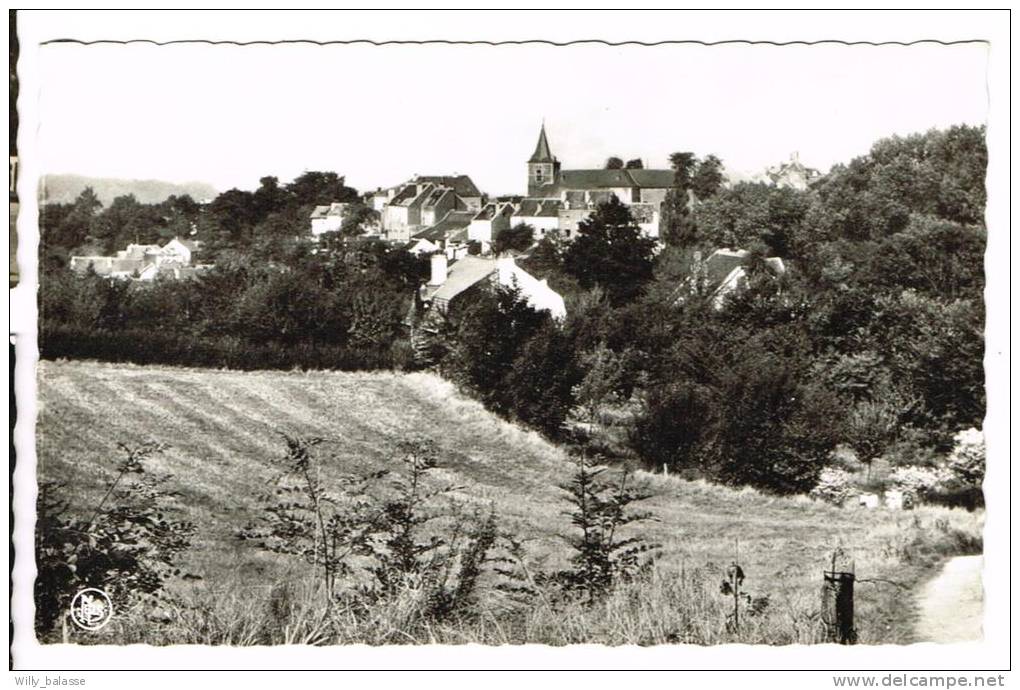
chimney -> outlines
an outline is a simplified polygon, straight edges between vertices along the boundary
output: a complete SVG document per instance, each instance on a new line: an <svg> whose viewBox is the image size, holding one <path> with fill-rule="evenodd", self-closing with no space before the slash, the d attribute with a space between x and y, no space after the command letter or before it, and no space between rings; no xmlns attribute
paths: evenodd
<svg viewBox="0 0 1020 690"><path fill-rule="evenodd" d="M429 285L434 286L440 286L445 282L447 275L448 259L444 252L438 252L431 255L431 273Z"/></svg>

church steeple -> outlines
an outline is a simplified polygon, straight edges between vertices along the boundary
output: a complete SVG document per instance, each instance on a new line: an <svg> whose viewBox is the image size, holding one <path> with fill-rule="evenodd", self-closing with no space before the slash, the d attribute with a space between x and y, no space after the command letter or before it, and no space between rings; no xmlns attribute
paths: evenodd
<svg viewBox="0 0 1020 690"><path fill-rule="evenodd" d="M551 153L543 122L540 132L540 135L534 152L528 163L552 163L556 160Z"/></svg>
<svg viewBox="0 0 1020 690"><path fill-rule="evenodd" d="M556 195L556 185L558 181L560 166L559 161L552 155L543 122L535 150L528 162L528 197L551 197Z"/></svg>

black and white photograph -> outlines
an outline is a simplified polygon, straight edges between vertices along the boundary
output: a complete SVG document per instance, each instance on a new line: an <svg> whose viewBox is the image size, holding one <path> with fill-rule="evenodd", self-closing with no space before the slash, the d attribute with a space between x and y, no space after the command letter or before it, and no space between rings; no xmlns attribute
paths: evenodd
<svg viewBox="0 0 1020 690"><path fill-rule="evenodd" d="M11 381L21 386L12 423L12 518L22 540L12 552L12 669L83 663L93 648L106 668L175 667L174 649L202 647L206 662L251 647L241 667L288 666L287 649L460 650L455 667L480 649L649 650L675 660L717 648L748 650L732 663L717 655L704 666L768 665L766 654L788 650L782 667L885 668L921 648L936 669L940 650L979 649L1009 632L995 627L1008 619L1008 324L988 341L994 311L1003 322L1008 274L1008 216L989 221L991 134L1008 141L1008 121L990 119L990 100L1010 98L989 86L990 55L1008 49L981 32L941 39L951 16L908 14L887 37L856 41L837 33L838 15L762 14L778 37L758 41L748 17L636 12L612 32L616 14L557 12L210 12L11 12ZM878 13L843 13L850 27L883 20Z"/></svg>

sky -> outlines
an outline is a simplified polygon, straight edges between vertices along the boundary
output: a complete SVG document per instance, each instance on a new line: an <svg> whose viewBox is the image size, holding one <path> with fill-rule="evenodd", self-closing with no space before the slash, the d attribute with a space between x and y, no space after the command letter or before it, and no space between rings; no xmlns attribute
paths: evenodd
<svg viewBox="0 0 1020 690"><path fill-rule="evenodd" d="M526 164L544 120L553 152L566 168L601 167L607 157L642 158L647 167L668 167L668 155L676 150L718 155L730 170L753 174L798 152L803 163L823 170L867 152L874 140L963 123L984 124L988 106L986 45L845 46L695 45L630 46L340 45L50 45L39 46L39 150L42 172L208 182L221 191L233 187L253 190L262 176L275 175L285 183L306 170L332 170L346 176L348 184L362 190L395 185L415 174L468 174L489 194L524 193Z"/></svg>

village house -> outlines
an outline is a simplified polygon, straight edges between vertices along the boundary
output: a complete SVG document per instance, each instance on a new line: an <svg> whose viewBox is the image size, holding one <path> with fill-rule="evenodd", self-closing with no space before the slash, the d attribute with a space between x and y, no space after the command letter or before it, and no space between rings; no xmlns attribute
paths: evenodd
<svg viewBox="0 0 1020 690"><path fill-rule="evenodd" d="M462 210L466 211L466 206L458 200L458 196L451 187L433 187L422 203L421 210L421 225L426 227L435 225L452 211Z"/></svg>
<svg viewBox="0 0 1020 690"><path fill-rule="evenodd" d="M392 200L395 195L400 191L400 186L384 189L380 187L376 191L365 194L364 199L366 204L372 207L372 209L381 214Z"/></svg>
<svg viewBox="0 0 1020 690"><path fill-rule="evenodd" d="M465 256L468 252L469 228L476 214L474 211L448 211L438 222L414 234L411 242L427 242L435 247L437 251L441 251L451 260ZM427 245L419 245L423 247Z"/></svg>
<svg viewBox="0 0 1020 690"><path fill-rule="evenodd" d="M487 253L492 242L500 232L511 227L515 210L513 204L505 202L487 203L472 219L468 229L468 240L481 243L483 253Z"/></svg>
<svg viewBox="0 0 1020 690"><path fill-rule="evenodd" d="M123 250L118 251L114 256L71 256L69 264L70 269L79 272L85 272L90 269L100 276L148 281L154 280L157 276L177 279L194 276L197 272L212 267L208 265L192 265L193 256L200 249L200 242L176 237L161 247L157 244L130 244Z"/></svg>
<svg viewBox="0 0 1020 690"><path fill-rule="evenodd" d="M328 205L322 205L316 206L310 215L311 227L312 236L317 239L324 233L339 231L347 214L350 204L337 202L334 202Z"/></svg>
<svg viewBox="0 0 1020 690"><path fill-rule="evenodd" d="M414 179L418 182L431 184L452 189L463 204L465 209L477 211L481 209L483 201L483 195L468 175L455 174L451 176L419 176Z"/></svg>
<svg viewBox="0 0 1020 690"><path fill-rule="evenodd" d="M428 282L419 288L405 322L414 338L417 331L436 332L452 308L468 300L479 291L497 286L515 287L531 307L539 311L546 311L558 321L566 317L566 309L563 297L547 285L546 280L539 280L517 265L511 256L491 257L467 256L451 262L445 253L439 252L430 257L430 276Z"/></svg>
<svg viewBox="0 0 1020 690"><path fill-rule="evenodd" d="M554 232L560 230L560 214L563 209L563 202L557 199L525 198L514 213L511 225L527 224L534 228L535 234L535 239L540 239L550 232ZM584 213L585 217L590 212L585 209Z"/></svg>
<svg viewBox="0 0 1020 690"><path fill-rule="evenodd" d="M689 276L680 286L677 292L676 303L682 303L690 294L703 294L709 297L715 310L722 309L727 297L748 286L749 267L753 257L750 251L739 249L721 248L713 252L707 259L702 259L701 252L695 252ZM786 274L786 265L780 257L767 257L762 260L761 269L775 281Z"/></svg>
<svg viewBox="0 0 1020 690"><path fill-rule="evenodd" d="M798 152L794 152L789 160L767 168L764 175L767 181L779 187L791 188L802 191L806 190L810 184L822 175L819 170L805 166L800 160Z"/></svg>
<svg viewBox="0 0 1020 690"><path fill-rule="evenodd" d="M465 175L450 176L417 176L403 185L390 197L384 200L382 192L373 197L373 205L381 206L382 232L388 241L408 243L414 235L424 228L436 225L451 211L471 211L474 215L482 209L482 195L469 176Z"/></svg>

